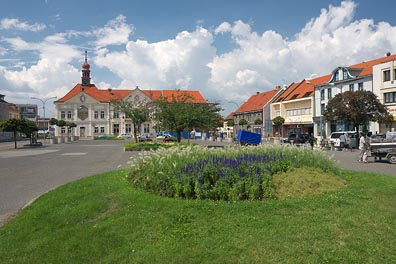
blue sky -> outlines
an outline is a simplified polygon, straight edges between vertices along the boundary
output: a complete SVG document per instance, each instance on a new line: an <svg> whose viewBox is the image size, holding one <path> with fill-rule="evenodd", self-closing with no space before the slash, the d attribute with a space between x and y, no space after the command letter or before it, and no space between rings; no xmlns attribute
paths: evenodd
<svg viewBox="0 0 396 264"><path fill-rule="evenodd" d="M32 96L43 98L54 96L63 97L80 79L80 71L86 49L91 67L92 82L100 88L131 89L138 85L143 89L181 89L200 90L207 100L219 102L224 108L223 115L227 114L255 93L270 90L277 86L328 73L337 66L344 66L383 56L387 52L396 53L396 30L394 13L396 2L387 0L337 1L281 1L235 1L231 0L175 1L74 1L28 1L17 0L2 2L0 13L0 93L6 95L6 101L17 103L41 103L28 98ZM53 114L53 107L48 103L46 116Z"/></svg>

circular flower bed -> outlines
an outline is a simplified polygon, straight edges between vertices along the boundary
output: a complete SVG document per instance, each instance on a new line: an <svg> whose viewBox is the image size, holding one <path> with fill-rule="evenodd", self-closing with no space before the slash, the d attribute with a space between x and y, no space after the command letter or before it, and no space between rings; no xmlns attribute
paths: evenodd
<svg viewBox="0 0 396 264"><path fill-rule="evenodd" d="M191 146L183 147L179 146L169 149L160 149L156 151L143 152L131 164L132 168L127 178L134 187L152 192L163 196L193 199L232 200L259 200L277 198L276 189L272 179L274 175L287 172L293 169L302 167L315 168L320 171L337 174L337 169L331 160L319 152L298 148L267 146L269 147L245 147L218 149L211 149L200 146Z"/></svg>

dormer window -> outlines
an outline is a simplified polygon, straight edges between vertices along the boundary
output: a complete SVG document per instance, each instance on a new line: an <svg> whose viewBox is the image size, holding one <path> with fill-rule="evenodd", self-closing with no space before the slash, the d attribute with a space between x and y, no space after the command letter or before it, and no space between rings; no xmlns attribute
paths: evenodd
<svg viewBox="0 0 396 264"><path fill-rule="evenodd" d="M339 72L337 70L334 74L332 83L333 82L339 81Z"/></svg>
<svg viewBox="0 0 396 264"><path fill-rule="evenodd" d="M349 76L348 75L348 71L345 69L343 69L343 79L346 80L347 80Z"/></svg>

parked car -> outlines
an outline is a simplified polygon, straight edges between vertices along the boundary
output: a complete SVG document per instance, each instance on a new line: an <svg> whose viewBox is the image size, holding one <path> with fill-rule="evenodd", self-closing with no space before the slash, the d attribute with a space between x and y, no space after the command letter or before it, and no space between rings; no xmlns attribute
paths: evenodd
<svg viewBox="0 0 396 264"><path fill-rule="evenodd" d="M308 140L309 135L308 134L294 133L290 133L287 138L284 139L284 143L302 144L305 144Z"/></svg>
<svg viewBox="0 0 396 264"><path fill-rule="evenodd" d="M142 135L144 136L138 136L138 141L141 142L152 141L152 140L149 136L145 135L147 136Z"/></svg>
<svg viewBox="0 0 396 264"><path fill-rule="evenodd" d="M354 131L340 131L336 132L332 132L330 136L330 144L334 147L339 149L340 143L339 139L342 134L346 135L346 148L355 148L356 146L356 132Z"/></svg>
<svg viewBox="0 0 396 264"><path fill-rule="evenodd" d="M129 133L124 133L126 134L122 134L118 136L118 138L131 139L131 134Z"/></svg>
<svg viewBox="0 0 396 264"><path fill-rule="evenodd" d="M177 138L169 134L167 135L161 135L156 137L156 141L157 140L165 141L165 137L168 137L169 139L169 141L177 141Z"/></svg>

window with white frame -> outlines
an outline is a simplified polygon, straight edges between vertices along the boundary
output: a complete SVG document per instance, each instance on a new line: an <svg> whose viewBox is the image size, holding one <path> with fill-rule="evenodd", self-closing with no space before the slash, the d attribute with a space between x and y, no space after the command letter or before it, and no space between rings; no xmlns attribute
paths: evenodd
<svg viewBox="0 0 396 264"><path fill-rule="evenodd" d="M104 133L105 132L105 128L104 127L100 127L100 133Z"/></svg>
<svg viewBox="0 0 396 264"><path fill-rule="evenodd" d="M349 84L349 91L353 92L354 90L354 84Z"/></svg>
<svg viewBox="0 0 396 264"><path fill-rule="evenodd" d="M94 118L97 119L99 118L99 114L98 111L94 111Z"/></svg>
<svg viewBox="0 0 396 264"><path fill-rule="evenodd" d="M358 91L363 91L363 83L361 82L359 83L358 84Z"/></svg>
<svg viewBox="0 0 396 264"><path fill-rule="evenodd" d="M325 99L325 92L323 88L320 92L320 99L323 100Z"/></svg>
<svg viewBox="0 0 396 264"><path fill-rule="evenodd" d="M330 99L332 98L332 89L330 88L327 89L328 95L327 94L329 100Z"/></svg>
<svg viewBox="0 0 396 264"><path fill-rule="evenodd" d="M125 133L131 133L132 129L132 125L130 124L125 124Z"/></svg>
<svg viewBox="0 0 396 264"><path fill-rule="evenodd" d="M389 81L390 81L390 70L386 70L384 71L383 72L383 80L384 82Z"/></svg>
<svg viewBox="0 0 396 264"><path fill-rule="evenodd" d="M325 104L323 104L325 103L321 104L320 114L323 115L323 114L325 110Z"/></svg>
<svg viewBox="0 0 396 264"><path fill-rule="evenodd" d="M66 127L61 127L61 134L65 134L66 129L64 128Z"/></svg>
<svg viewBox="0 0 396 264"><path fill-rule="evenodd" d="M114 109L113 116L114 119L119 118L119 111L115 110Z"/></svg>
<svg viewBox="0 0 396 264"><path fill-rule="evenodd" d="M119 124L113 124L113 134L119 134Z"/></svg>
<svg viewBox="0 0 396 264"><path fill-rule="evenodd" d="M64 120L65 118L65 111L61 111L61 119Z"/></svg>
<svg viewBox="0 0 396 264"><path fill-rule="evenodd" d="M344 80L348 79L348 71L345 69L343 69L343 78Z"/></svg>
<svg viewBox="0 0 396 264"><path fill-rule="evenodd" d="M72 119L72 113L73 112L69 111L67 113L67 119Z"/></svg>
<svg viewBox="0 0 396 264"><path fill-rule="evenodd" d="M304 115L308 115L312 113L312 111L310 107L309 108L305 108L297 109L287 110L286 113L287 116L291 116Z"/></svg>
<svg viewBox="0 0 396 264"><path fill-rule="evenodd" d="M99 127L95 126L94 128L94 132L95 134L99 133Z"/></svg>
<svg viewBox="0 0 396 264"><path fill-rule="evenodd" d="M144 124L144 133L147 134L150 132L150 124Z"/></svg>
<svg viewBox="0 0 396 264"><path fill-rule="evenodd" d="M104 119L105 117L105 112L103 111L101 111L100 116L101 119Z"/></svg>
<svg viewBox="0 0 396 264"><path fill-rule="evenodd" d="M384 99L385 103L391 103L396 102L396 92L392 92L388 93L385 93L384 95Z"/></svg>

